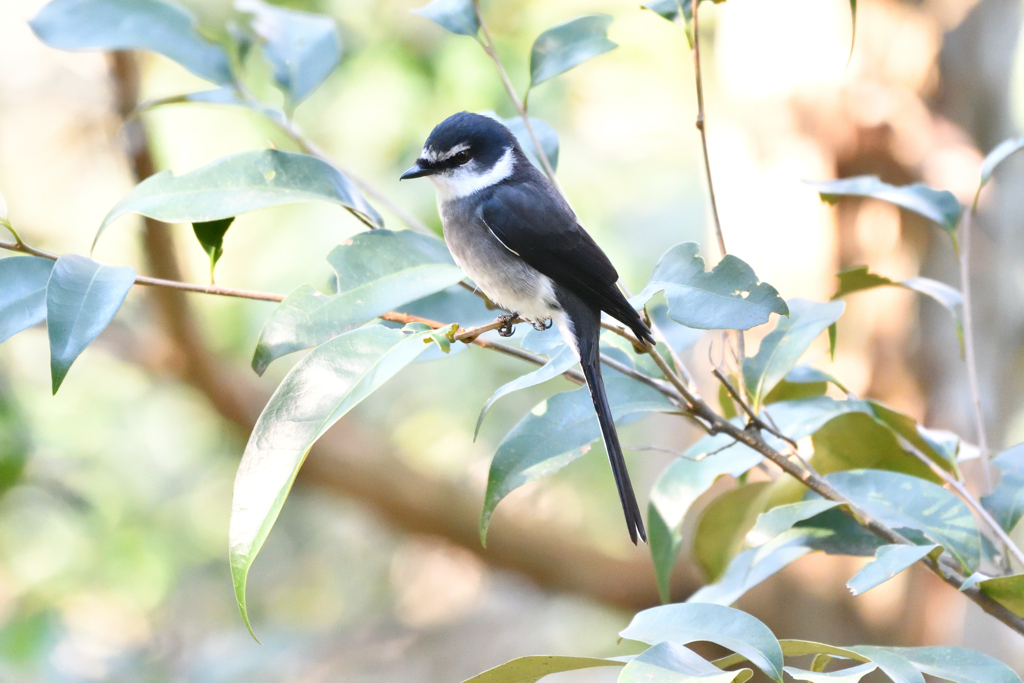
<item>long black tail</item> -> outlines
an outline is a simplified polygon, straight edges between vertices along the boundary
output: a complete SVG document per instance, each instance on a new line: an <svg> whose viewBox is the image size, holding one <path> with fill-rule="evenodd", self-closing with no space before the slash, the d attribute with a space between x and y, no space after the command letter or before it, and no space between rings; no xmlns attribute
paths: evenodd
<svg viewBox="0 0 1024 683"><path fill-rule="evenodd" d="M570 321L580 357L581 366L590 391L601 429L603 439L623 509L631 540L636 545L639 539L647 541L641 514L630 479L616 431L612 414L605 390L600 365L599 337L600 331L600 310L585 303L573 294L558 292L558 298Z"/></svg>

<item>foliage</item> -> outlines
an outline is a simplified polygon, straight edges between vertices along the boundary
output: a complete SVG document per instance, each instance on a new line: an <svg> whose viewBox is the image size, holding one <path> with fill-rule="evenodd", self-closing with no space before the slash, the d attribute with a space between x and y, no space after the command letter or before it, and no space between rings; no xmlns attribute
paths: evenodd
<svg viewBox="0 0 1024 683"><path fill-rule="evenodd" d="M960 683L1021 681L1006 666L977 653L956 648L839 648L803 641L780 641L759 620L729 607L749 589L810 551L873 558L847 584L859 595L920 561L1012 625L1024 614L1022 579L998 547L1018 552L1007 535L1024 515L1024 450L1012 448L992 460L1004 475L994 492L976 501L962 484L960 438L928 428L879 402L857 399L831 374L802 362L821 332L831 328L831 352L847 294L882 286L903 286L933 298L948 309L961 330L968 301L951 285L920 277L896 281L861 268L840 273L833 301L785 300L741 259L727 254L709 270L693 242L669 248L632 304L657 321L669 341L698 330L720 330L724 338L775 321L755 352L717 369L730 412L717 413L699 397L675 353L643 348L624 331L611 330L605 338L607 388L614 418L622 424L655 414L684 415L708 431L660 475L649 496L650 546L659 593L667 603L686 519L696 522L690 551L705 571L709 584L684 603L663 605L637 614L620 636L651 646L629 661L553 656L520 658L470 680L491 682L534 681L550 673L593 667L622 667L619 681L746 681L753 668L728 669L745 662L773 680L855 681L877 669L897 683L921 683L925 674ZM252 365L258 375L282 355L312 348L285 376L258 419L237 469L230 522L230 569L241 618L250 629L245 590L250 569L278 517L306 456L328 428L435 344L445 353L495 331L495 324L467 329L466 310L449 304L475 295L451 288L464 280L443 243L431 234L383 229L383 217L364 195L378 199L305 141L292 122L293 111L326 80L342 56L334 20L253 0L237 3L246 26L221 45L200 35L189 13L168 1L54 0L31 22L41 40L58 49L143 49L158 52L221 88L157 100L145 108L195 101L246 110L276 127L306 151L254 150L227 156L181 176L165 171L142 180L108 212L95 235L129 212L168 222L190 223L213 268L224 251L224 235L238 214L300 201L325 201L342 207L368 229L328 254L337 284L327 295L307 284L283 299L260 332ZM10 249L35 255L0 259L0 342L42 321L48 329L53 392L61 386L73 362L111 322L137 279L134 270L71 254L51 259L16 235ZM501 441L491 463L479 526L482 543L498 503L516 489L557 472L590 452L601 434L586 387L554 394L536 405ZM530 82L522 99L508 86L520 118L506 120L539 165L553 173L559 152L557 132L525 108L530 89L617 47L607 36L612 17L593 14L570 19L539 34L529 56ZM815 184L825 202L851 196L887 201L932 220L957 243L958 223L966 214L953 194L920 184L896 187L869 176ZM495 400L572 372L576 355L556 337L536 334L514 349L485 336L482 344L541 366L498 388L481 410L477 430ZM477 5L466 0L435 0L417 12L452 33L472 37L497 61ZM283 111L258 100L244 87L236 62L255 35L286 104ZM711 663L684 647L695 641L715 642L737 654ZM1001 161L1024 145L1012 140L993 151L982 168L979 191ZM688 21L691 4L658 2L645 5L668 19ZM823 656L810 671L786 665L786 657ZM696 514L696 502L718 484L718 496ZM661 317L649 303L662 292L668 305ZM180 287L224 295L223 289Z"/></svg>

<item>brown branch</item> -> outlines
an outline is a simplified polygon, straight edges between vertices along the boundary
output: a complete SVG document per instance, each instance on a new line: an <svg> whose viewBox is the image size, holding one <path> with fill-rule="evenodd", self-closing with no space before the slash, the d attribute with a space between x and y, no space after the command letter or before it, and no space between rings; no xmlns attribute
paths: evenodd
<svg viewBox="0 0 1024 683"><path fill-rule="evenodd" d="M717 240L720 252L723 257L728 253L725 242L717 205L716 195L714 189L710 164L705 126L705 110L699 40L699 25L698 12L700 0L694 0L692 7L693 29L693 43L692 54L694 66L698 111L695 124L700 133L704 164Z"/></svg>

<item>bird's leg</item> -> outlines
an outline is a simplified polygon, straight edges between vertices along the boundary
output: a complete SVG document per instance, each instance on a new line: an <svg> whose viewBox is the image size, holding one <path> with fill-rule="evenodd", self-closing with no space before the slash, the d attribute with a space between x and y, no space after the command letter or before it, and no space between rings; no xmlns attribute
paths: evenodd
<svg viewBox="0 0 1024 683"><path fill-rule="evenodd" d="M532 323L533 328L538 331L545 331L551 328L553 322L551 318L547 318L542 320L534 321Z"/></svg>
<svg viewBox="0 0 1024 683"><path fill-rule="evenodd" d="M496 322L502 323L502 326L498 328L498 334L502 337L509 337L513 335L514 331L514 323L519 317L517 313L508 313L497 317Z"/></svg>

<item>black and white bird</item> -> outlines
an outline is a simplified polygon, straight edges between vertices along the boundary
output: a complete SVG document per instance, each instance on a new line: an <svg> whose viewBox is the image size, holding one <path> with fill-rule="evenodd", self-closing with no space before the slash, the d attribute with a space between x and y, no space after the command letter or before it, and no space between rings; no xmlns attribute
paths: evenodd
<svg viewBox="0 0 1024 683"><path fill-rule="evenodd" d="M618 275L610 260L581 226L571 208L548 179L530 163L511 131L497 120L463 111L446 119L432 130L415 165L401 176L401 180L428 176L436 187L445 240L457 263L490 299L510 313L499 318L506 325L500 332L505 336L512 334L512 322L517 316L542 327L554 322L569 345L576 351L591 394L633 544L639 537L646 541L643 522L626 467L601 375L599 345L601 315L603 311L629 327L641 342L655 344L649 328L616 286Z"/></svg>

